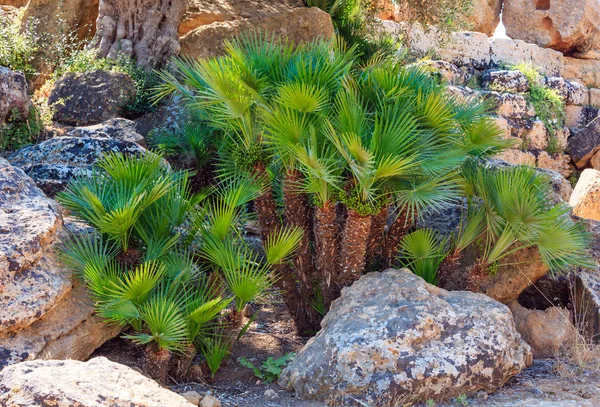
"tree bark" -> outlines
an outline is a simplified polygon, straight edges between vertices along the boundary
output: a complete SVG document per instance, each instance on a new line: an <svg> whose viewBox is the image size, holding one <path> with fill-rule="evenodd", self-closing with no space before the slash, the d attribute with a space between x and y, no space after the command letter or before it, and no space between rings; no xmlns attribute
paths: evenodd
<svg viewBox="0 0 600 407"><path fill-rule="evenodd" d="M383 267L387 268L391 267L398 251L398 247L402 239L407 233L410 225L407 221L407 215L405 211L401 211L395 219L385 236L383 251Z"/></svg>
<svg viewBox="0 0 600 407"><path fill-rule="evenodd" d="M136 60L139 67L150 69L162 66L171 56L179 53L180 49L178 33L178 27L187 7L187 0L101 0L99 6L99 13L96 25L96 33L90 45L98 49L100 57L116 58L121 53Z"/></svg>
<svg viewBox="0 0 600 407"><path fill-rule="evenodd" d="M338 285L336 276L339 269L339 243L340 227L337 221L337 213L336 206L330 202L326 202L324 205L316 207L315 212L314 230L315 242L315 262L320 275L322 290L326 309L328 309L331 303L337 296L340 289Z"/></svg>
<svg viewBox="0 0 600 407"><path fill-rule="evenodd" d="M302 178L302 174L296 170L287 171L284 181L283 189L284 209L284 216L285 222L288 227L296 227L301 229L303 233L302 239L293 261L293 266L297 272L299 279L309 292L313 289L315 275L314 270L313 258L310 244L312 232L311 223L311 215L306 194L298 192L298 184Z"/></svg>
<svg viewBox="0 0 600 407"><path fill-rule="evenodd" d="M368 271L381 271L382 264L383 248L385 237L385 229L389 213L389 208L386 204L378 214L374 216L371 225L367 246L365 265Z"/></svg>
<svg viewBox="0 0 600 407"><path fill-rule="evenodd" d="M360 278L364 270L367 244L372 222L372 215L361 216L353 210L349 208L341 240L341 248L340 252L341 268L341 272L339 276L339 285L344 286L349 285Z"/></svg>

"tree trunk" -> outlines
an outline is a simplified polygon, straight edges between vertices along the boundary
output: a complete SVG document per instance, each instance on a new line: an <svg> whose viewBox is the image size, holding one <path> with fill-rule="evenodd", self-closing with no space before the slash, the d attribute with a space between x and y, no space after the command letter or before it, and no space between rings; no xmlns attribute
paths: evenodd
<svg viewBox="0 0 600 407"><path fill-rule="evenodd" d="M265 192L254 201L254 208L257 215L259 224L261 231L261 238L264 243L267 238L281 226L281 224L277 210L277 205L271 189L269 187ZM265 166L262 164L256 164L255 170L259 177L267 177Z"/></svg>
<svg viewBox="0 0 600 407"><path fill-rule="evenodd" d="M385 235L385 229L389 213L389 207L386 205L378 214L374 216L372 221L368 239L365 264L368 271L381 271L382 265L383 248Z"/></svg>
<svg viewBox="0 0 600 407"><path fill-rule="evenodd" d="M405 211L401 211L395 219L385 236L383 251L383 268L388 268L392 266L398 251L398 247L402 239L407 233L410 225L407 221L407 215Z"/></svg>
<svg viewBox="0 0 600 407"><path fill-rule="evenodd" d="M285 264L277 265L276 271L278 278L276 281L276 285L281 292L284 302L293 319L297 331L300 336L313 336L319 329L320 317L310 304L310 299L305 294L305 290L300 290L295 278L292 274L289 266Z"/></svg>
<svg viewBox="0 0 600 407"><path fill-rule="evenodd" d="M143 369L145 373L149 375L155 380L161 384L165 385L167 382L171 358L172 358L172 354L169 350L163 349L155 350L155 345L151 343L152 344L147 345L143 357Z"/></svg>
<svg viewBox="0 0 600 407"><path fill-rule="evenodd" d="M311 215L306 194L298 192L298 183L302 180L302 175L298 170L287 171L284 181L283 191L284 207L284 216L285 222L288 227L296 227L301 229L303 233L302 239L293 261L293 266L298 275L299 279L310 293L313 289L315 273L314 270L313 258L310 244L312 232L311 223Z"/></svg>
<svg viewBox="0 0 600 407"><path fill-rule="evenodd" d="M341 267L341 272L339 278L339 286L349 285L360 278L364 269L366 253L367 243L371 227L372 219L372 215L362 216L353 210L349 208L342 236L340 253Z"/></svg>
<svg viewBox="0 0 600 407"><path fill-rule="evenodd" d="M96 33L90 45L98 49L101 57L115 58L120 53L135 59L140 67L151 69L162 66L170 57L179 53L180 49L178 33L178 27L187 7L187 0L101 0L99 6L99 13L96 25Z"/></svg>
<svg viewBox="0 0 600 407"><path fill-rule="evenodd" d="M337 276L339 268L339 253L338 248L339 243L340 227L337 221L336 206L330 202L326 202L323 206L316 207L315 212L314 230L316 265L321 277L322 282L321 287L323 294L325 305L325 309L328 309L331 303L337 296L340 289L337 284Z"/></svg>

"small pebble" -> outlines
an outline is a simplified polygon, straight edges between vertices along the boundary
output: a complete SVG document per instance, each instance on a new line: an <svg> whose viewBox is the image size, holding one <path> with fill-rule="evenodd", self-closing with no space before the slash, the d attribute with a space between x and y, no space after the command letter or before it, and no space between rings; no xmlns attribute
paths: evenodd
<svg viewBox="0 0 600 407"><path fill-rule="evenodd" d="M264 395L267 399L272 400L274 400L278 398L279 396L275 390L271 389L267 389L266 391L265 389Z"/></svg>
<svg viewBox="0 0 600 407"><path fill-rule="evenodd" d="M186 392L181 394L181 396L185 398L187 400L192 404L196 406L198 406L202 398L201 394L195 391L188 391Z"/></svg>
<svg viewBox="0 0 600 407"><path fill-rule="evenodd" d="M201 407L221 407L222 405L220 401L216 398L210 395L206 395L202 400L199 405Z"/></svg>

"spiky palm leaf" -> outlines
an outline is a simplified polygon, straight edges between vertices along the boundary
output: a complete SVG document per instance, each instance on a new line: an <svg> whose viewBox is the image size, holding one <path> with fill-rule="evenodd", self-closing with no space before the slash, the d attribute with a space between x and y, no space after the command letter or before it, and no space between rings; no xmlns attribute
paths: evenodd
<svg viewBox="0 0 600 407"><path fill-rule="evenodd" d="M409 268L412 272L421 277L428 283L436 285L438 280L437 272L439 267L447 253L446 241L438 236L430 229L420 229L411 233L404 237L401 243L399 260L405 267Z"/></svg>

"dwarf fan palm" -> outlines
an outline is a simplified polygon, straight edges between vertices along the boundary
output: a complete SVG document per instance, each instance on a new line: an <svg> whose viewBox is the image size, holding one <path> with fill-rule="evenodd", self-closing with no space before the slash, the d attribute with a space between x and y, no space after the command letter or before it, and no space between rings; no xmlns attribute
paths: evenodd
<svg viewBox="0 0 600 407"><path fill-rule="evenodd" d="M224 131L220 168L223 184L242 177L261 185L254 205L261 228L263 243L272 235L288 228L298 228L302 233L297 255L290 261L276 265L279 286L300 332L311 333L318 329L319 311L326 308L342 286L356 280L364 270L377 263L389 264L394 257L400 240L417 217L440 208L461 194L459 170L466 157L491 155L503 147L498 130L488 127L484 106L465 107L448 96L445 87L420 70L400 67L395 61L379 57L364 66L358 66L356 49L346 47L338 41L322 41L296 46L251 35L228 44L226 56L202 61L175 61L176 74L163 74L166 81L159 94L179 93L214 126ZM386 225L389 214L395 214L391 227Z"/></svg>
<svg viewBox="0 0 600 407"><path fill-rule="evenodd" d="M109 321L132 327L133 332L125 336L148 346L148 367L161 381L165 378L172 352L183 352L189 355L193 344L200 346L202 339L213 331L222 311L235 300L237 311L263 293L273 283L272 268L296 250L301 233L293 228L272 236L272 245L266 249L266 258L262 259L252 250L237 227L245 215L245 205L261 192L256 183L249 181L232 184L216 193L209 190L193 195L189 191L189 173L172 171L160 157L150 154L134 157L112 154L101 159L91 176L76 178L59 197L64 205L95 228L95 233L77 236L66 242L60 254L64 262L84 279L96 304L97 312ZM221 279L214 275L221 275L227 286L215 283Z"/></svg>

